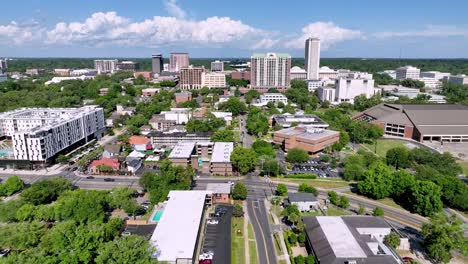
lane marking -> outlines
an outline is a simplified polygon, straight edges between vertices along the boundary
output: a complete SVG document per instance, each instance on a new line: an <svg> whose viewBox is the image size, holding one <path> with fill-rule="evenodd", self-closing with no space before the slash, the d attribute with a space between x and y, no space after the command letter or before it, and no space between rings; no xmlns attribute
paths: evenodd
<svg viewBox="0 0 468 264"><path fill-rule="evenodd" d="M270 263L269 259L268 252L266 244L266 241L263 228L259 221L256 213L254 207L254 202L257 202L258 204L258 201L251 201L252 205L252 210L257 223L261 231L261 234L264 245L265 253L267 261L267 263Z"/></svg>

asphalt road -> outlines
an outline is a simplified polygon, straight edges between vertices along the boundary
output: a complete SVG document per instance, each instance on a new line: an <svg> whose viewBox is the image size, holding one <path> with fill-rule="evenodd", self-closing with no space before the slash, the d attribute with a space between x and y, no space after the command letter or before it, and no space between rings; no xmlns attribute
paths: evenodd
<svg viewBox="0 0 468 264"><path fill-rule="evenodd" d="M251 146L253 142L252 136L247 133L246 123L247 117L247 116L243 115L245 116L240 115L242 116L239 116L239 123L241 134L242 143L244 148L247 148Z"/></svg>

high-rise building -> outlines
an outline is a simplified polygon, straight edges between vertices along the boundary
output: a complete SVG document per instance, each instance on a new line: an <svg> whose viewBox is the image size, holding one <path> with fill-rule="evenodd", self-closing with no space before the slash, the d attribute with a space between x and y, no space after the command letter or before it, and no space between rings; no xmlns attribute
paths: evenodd
<svg viewBox="0 0 468 264"><path fill-rule="evenodd" d="M217 60L212 62L211 63L211 71L215 72L216 71L224 71L224 62L222 61Z"/></svg>
<svg viewBox="0 0 468 264"><path fill-rule="evenodd" d="M112 73L116 71L117 67L118 60L114 59L115 60L94 60L94 67L98 72L98 74L105 73Z"/></svg>
<svg viewBox="0 0 468 264"><path fill-rule="evenodd" d="M400 80L407 79L413 79L418 80L420 77L420 69L417 68L412 66L403 66L405 67L400 67L396 69L396 79Z"/></svg>
<svg viewBox="0 0 468 264"><path fill-rule="evenodd" d="M164 69L163 61L163 57L162 54L153 54L152 57L152 70L153 74L160 74Z"/></svg>
<svg viewBox="0 0 468 264"><path fill-rule="evenodd" d="M320 53L320 39L316 38L310 38L306 40L305 45L305 66L307 73L307 79L310 80L318 80L319 78Z"/></svg>
<svg viewBox="0 0 468 264"><path fill-rule="evenodd" d="M128 61L121 61L116 64L116 70L119 71L131 71L135 72L135 71L139 70L139 64L138 62Z"/></svg>
<svg viewBox="0 0 468 264"><path fill-rule="evenodd" d="M8 67L7 63L7 59L0 59L0 73L1 73L6 71Z"/></svg>
<svg viewBox="0 0 468 264"><path fill-rule="evenodd" d="M189 65L189 57L188 53L171 53L170 56L169 71L174 72L179 72L182 68L190 66Z"/></svg>
<svg viewBox="0 0 468 264"><path fill-rule="evenodd" d="M253 89L265 91L271 88L275 88L279 90L287 90L290 86L290 80L291 58L290 54L270 53L264 54L254 54L251 57L251 86Z"/></svg>
<svg viewBox="0 0 468 264"><path fill-rule="evenodd" d="M54 156L61 151L81 141L85 142L92 137L98 137L102 136L104 129L104 112L102 108L95 106L85 106L80 108L24 108L0 114L0 136L12 137L12 141L14 158L18 160L41 161L45 161Z"/></svg>
<svg viewBox="0 0 468 264"><path fill-rule="evenodd" d="M180 77L179 84L181 89L183 90L200 89L203 87L204 83L204 79L205 71L204 67L184 67L180 69Z"/></svg>
<svg viewBox="0 0 468 264"><path fill-rule="evenodd" d="M206 73L204 74L203 85L209 88L222 88L226 87L226 78L225 74L217 72L209 72L211 73Z"/></svg>

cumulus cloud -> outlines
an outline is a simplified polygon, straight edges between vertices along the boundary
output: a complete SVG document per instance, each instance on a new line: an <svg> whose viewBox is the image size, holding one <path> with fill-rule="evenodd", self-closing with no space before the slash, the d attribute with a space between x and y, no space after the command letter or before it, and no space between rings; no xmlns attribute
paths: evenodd
<svg viewBox="0 0 468 264"><path fill-rule="evenodd" d="M400 38L411 37L468 37L468 31L467 26L462 27L446 25L427 25L424 29L417 31L400 31L390 32L392 31L374 33L374 36L378 38L391 38L396 37Z"/></svg>
<svg viewBox="0 0 468 264"><path fill-rule="evenodd" d="M172 16L176 17L177 18L182 18L182 19L186 17L186 12L177 4L177 0L165 0L164 3L165 10Z"/></svg>
<svg viewBox="0 0 468 264"><path fill-rule="evenodd" d="M22 24L13 21L8 24L4 25L0 25L0 39L3 39L4 42L7 42L17 44L17 45L32 41L36 39L40 38L43 32L43 28L40 27L38 23L34 21L30 23L26 23Z"/></svg>
<svg viewBox="0 0 468 264"><path fill-rule="evenodd" d="M182 42L186 42L198 44L221 43L226 43L241 40L248 42L253 42L262 38L265 34L263 31L245 24L238 20L234 20L228 17L210 17L204 20L195 21L171 17L156 16L151 19L147 19L140 22L132 22L130 19L119 16L116 12L99 13L94 14L83 22L60 23L56 24L55 28L47 32L47 43L58 44L78 44L97 45L120 44L134 46L148 46L152 47L164 44L170 44Z"/></svg>
<svg viewBox="0 0 468 264"><path fill-rule="evenodd" d="M251 48L252 49L256 50L257 49L269 49L276 45L280 40L277 39L265 38L263 39L262 39L252 45Z"/></svg>
<svg viewBox="0 0 468 264"><path fill-rule="evenodd" d="M332 22L316 22L309 24L302 28L302 34L287 41L286 41L284 46L287 48L292 48L299 49L304 48L304 44L306 39L310 37L316 37L320 38L321 42L321 49L325 50L334 44L344 41L363 37L363 33L358 30L354 30L340 27L336 25Z"/></svg>

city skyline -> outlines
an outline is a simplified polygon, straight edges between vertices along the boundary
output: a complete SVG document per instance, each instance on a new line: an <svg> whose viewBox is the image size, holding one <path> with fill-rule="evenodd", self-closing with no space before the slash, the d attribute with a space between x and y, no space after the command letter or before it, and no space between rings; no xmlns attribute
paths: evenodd
<svg viewBox="0 0 468 264"><path fill-rule="evenodd" d="M0 57L148 57L153 53L188 52L192 58L248 58L254 52L268 52L289 53L294 57L303 57L304 40L309 37L321 38L322 57L393 58L464 58L468 52L468 20L463 13L468 4L461 1L451 1L450 5L441 5L435 1L426 1L423 7L415 3L397 1L388 6L370 1L362 1L357 5L337 9L335 4L298 1L293 5L286 3L268 3L264 1L247 2L241 1L218 4L210 0L201 5L194 1L163 0L159 1L144 1L137 5L125 3L110 7L108 3L84 1L77 3L62 3L58 1L41 2L36 0L25 0L3 3L0 21ZM282 18L278 19L280 9Z"/></svg>

